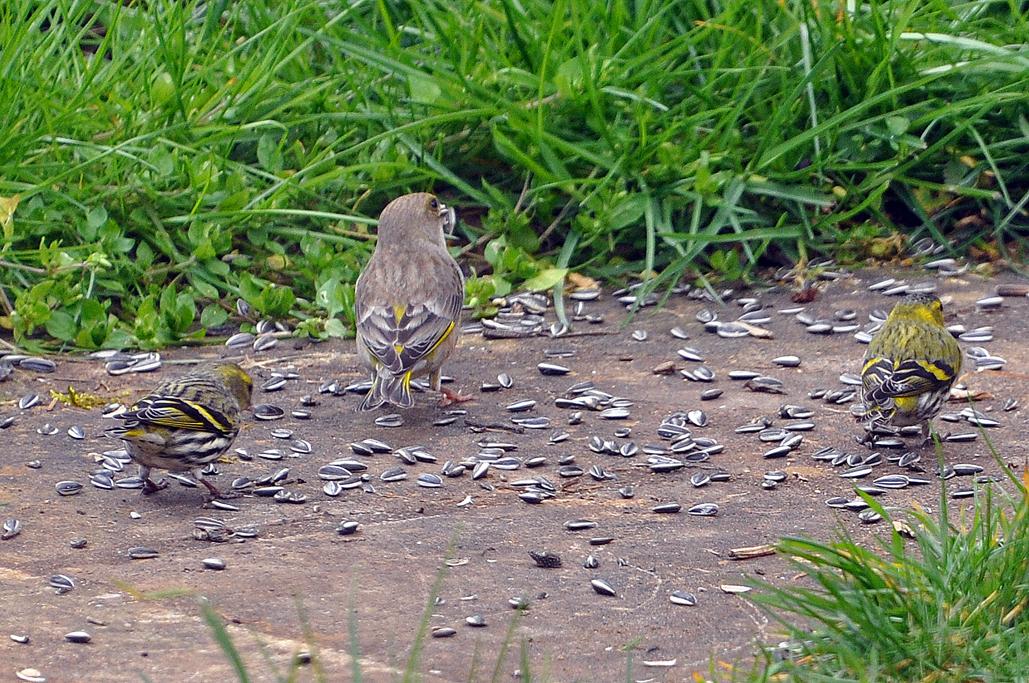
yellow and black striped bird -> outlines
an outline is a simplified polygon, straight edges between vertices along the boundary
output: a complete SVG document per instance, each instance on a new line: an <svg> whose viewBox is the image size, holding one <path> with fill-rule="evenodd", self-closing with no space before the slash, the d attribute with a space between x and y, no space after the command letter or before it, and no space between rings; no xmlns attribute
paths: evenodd
<svg viewBox="0 0 1029 683"><path fill-rule="evenodd" d="M153 482L150 477L151 468L157 468L177 472L194 470L215 460L227 450L239 432L241 411L250 407L252 383L250 376L236 364L226 363L198 370L164 383L132 405L126 412L117 416L125 424L106 430L107 435L124 441L128 453L139 466L139 475L144 481L143 493L151 493L164 487ZM226 497L214 485L194 472L194 477L216 497Z"/></svg>
<svg viewBox="0 0 1029 683"><path fill-rule="evenodd" d="M957 342L945 326L941 301L933 295L913 294L895 305L882 327L868 345L861 374L865 409L861 418L896 426L921 425L924 445L930 441L930 421L940 412L961 369L962 353Z"/></svg>
<svg viewBox="0 0 1029 683"><path fill-rule="evenodd" d="M362 365L370 374L373 385L358 409L370 410L387 403L402 408L413 406L410 384L413 378L428 374L433 391L442 391L445 402L463 400L467 397L440 388L441 367L454 350L460 333L460 316L464 295L464 281L459 267L446 248L445 233L453 229L455 213L431 194L415 193L399 197L386 206L379 218L377 243L373 254L357 281L355 303L357 353Z"/></svg>

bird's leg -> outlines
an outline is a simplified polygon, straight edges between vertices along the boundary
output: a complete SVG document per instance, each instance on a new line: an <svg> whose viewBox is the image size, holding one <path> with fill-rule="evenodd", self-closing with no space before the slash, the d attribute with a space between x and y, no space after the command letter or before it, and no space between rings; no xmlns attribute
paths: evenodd
<svg viewBox="0 0 1029 683"><path fill-rule="evenodd" d="M139 472L138 476L143 480L144 484L140 494L149 495L167 487L168 483L163 479L156 483L150 478L151 467L141 465L139 468Z"/></svg>
<svg viewBox="0 0 1029 683"><path fill-rule="evenodd" d="M870 422L863 425L863 433L861 437L857 439L858 443L871 449L873 449L875 445L874 424Z"/></svg>
<svg viewBox="0 0 1029 683"><path fill-rule="evenodd" d="M474 396L461 394L459 391L441 387L441 370L437 369L430 374L430 389L441 394L440 405L442 407L465 402L473 400Z"/></svg>
<svg viewBox="0 0 1029 683"><path fill-rule="evenodd" d="M920 446L921 448L925 448L933 443L930 421L926 420L921 425L921 432L922 440Z"/></svg>
<svg viewBox="0 0 1029 683"><path fill-rule="evenodd" d="M234 491L223 492L205 478L201 476L199 472L194 472L194 478L206 487L209 491L214 499L229 499L238 498L243 495L241 492L233 490Z"/></svg>

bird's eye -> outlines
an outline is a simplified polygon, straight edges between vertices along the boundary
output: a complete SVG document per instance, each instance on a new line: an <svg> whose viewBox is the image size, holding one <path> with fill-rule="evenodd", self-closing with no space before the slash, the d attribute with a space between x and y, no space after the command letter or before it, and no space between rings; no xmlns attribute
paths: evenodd
<svg viewBox="0 0 1029 683"><path fill-rule="evenodd" d="M433 210L437 210L439 209L439 205L438 200L434 198L430 200L430 208Z"/></svg>

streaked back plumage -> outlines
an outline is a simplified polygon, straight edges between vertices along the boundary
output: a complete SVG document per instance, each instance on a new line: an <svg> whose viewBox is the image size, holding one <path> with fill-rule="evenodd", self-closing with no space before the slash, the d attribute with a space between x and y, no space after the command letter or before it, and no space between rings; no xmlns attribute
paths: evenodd
<svg viewBox="0 0 1029 683"><path fill-rule="evenodd" d="M961 369L962 355L958 343L946 328L940 299L930 295L918 294L908 296L894 307L880 330L871 341L865 355L862 376L863 398L865 406L864 418L900 426L922 423L924 432L928 435L928 423L940 412Z"/></svg>
<svg viewBox="0 0 1029 683"><path fill-rule="evenodd" d="M107 430L106 435L124 440L129 455L148 472L151 467L176 471L188 470L215 460L228 449L238 433L241 419L240 410L250 407L252 379L236 364L220 364L215 366L201 369L163 383L137 401L124 413L118 416L124 424Z"/></svg>

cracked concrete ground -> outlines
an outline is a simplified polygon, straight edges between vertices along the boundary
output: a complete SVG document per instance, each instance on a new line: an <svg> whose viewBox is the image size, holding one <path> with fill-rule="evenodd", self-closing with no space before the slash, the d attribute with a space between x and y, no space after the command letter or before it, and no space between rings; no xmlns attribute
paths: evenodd
<svg viewBox="0 0 1029 683"><path fill-rule="evenodd" d="M16 399L28 392L75 389L125 401L184 369L169 363L157 374L108 377L99 361L63 356L55 373L43 376L19 370L0 387L4 413L16 418L1 434L0 517L21 520L21 534L0 544L0 624L5 633L28 635L28 645L0 639L0 680L15 680L15 671L35 667L50 681L232 681L232 668L201 617L198 596L209 599L241 652L253 681L275 680L295 651L313 652L328 681L351 679L352 628L365 681L400 678L430 600L428 626L455 628L453 638L425 638L418 670L426 681L491 680L496 666L503 681L519 668L523 645L537 681L625 681L630 658L633 680L679 681L707 668L711 659L747 660L756 642L775 642L777 629L745 596L723 593L718 586L763 580L786 586L802 579L777 556L733 562L729 549L771 543L785 534L829 538L840 525L861 539L884 530L826 506L825 498L851 494L853 483L810 455L823 446L859 451L847 405L831 406L807 396L815 388L840 388L840 373L857 371L864 348L848 334L812 335L781 309L791 307L787 291L759 294L772 313L773 339L723 339L705 331L694 315L705 304L679 296L623 326L624 312L609 296L586 306L607 322L575 328L590 335L491 341L467 334L447 371L474 400L452 425L431 426L443 410L424 394L397 429L376 427L373 414L355 414L358 397L316 394L327 378L358 380L353 343L296 344L290 339L245 361L259 383L274 370L292 368L301 376L276 393L256 393L255 400L293 409L307 393L319 399L310 420L248 421L235 445L251 452L288 446L269 432L285 427L314 446L311 454L220 464L220 486L241 475L257 478L289 466L287 489L307 495L304 505L277 504L268 498L243 497L236 512L202 509L203 491L177 485L145 498L133 490L100 490L88 484L94 453L118 446L101 434L110 422L91 412L48 402L21 412ZM985 392L978 405L1002 423L989 433L1004 459L1019 469L1026 460L1027 410L1001 411L1005 398L1027 401L1027 299L1007 299L999 312L978 311L973 303L1011 275L988 281L970 275L939 281L952 323L994 326L995 341L981 345L1009 361L1003 370L966 374L968 388ZM590 435L612 439L616 429L628 427L637 445L664 443L655 432L664 415L697 407L706 411L710 424L692 431L725 444L708 462L661 475L648 471L643 453L631 458L597 454L586 448ZM350 490L333 499L325 495L316 470L337 457L352 457L348 444L372 436L396 448L421 444L439 460L410 466L406 481L381 483L379 473L400 463L391 453L365 457L376 493ZM475 454L482 439L515 442L519 459L543 454L548 462L538 470L492 471L483 479L447 478L438 490L417 487L416 475ZM773 417L785 401L813 407L816 426L785 460L762 460L768 445L733 429L759 415ZM571 384L585 380L633 402L629 419L609 421L588 410L581 425L567 426L569 412L553 405ZM833 283L808 309L818 316L853 307L862 323L873 308L888 308L894 300L866 290L883 273L867 272ZM551 429L479 432L470 424L511 423L503 406L523 397L538 401L531 414L551 418ZM650 371L665 360L690 368L675 352L687 344L700 350L717 377L710 385ZM244 542L211 543L193 538L193 519L214 516L232 527L257 526L260 535ZM978 463L993 475L1000 470L982 439L944 445L947 461ZM752 369L783 379L787 395L753 393L726 376L731 369ZM541 474L558 484L558 495L535 506L522 502L512 481ZM886 504L935 506L940 483L887 493ZM559 478L557 459L570 454L584 470L597 463L618 479ZM534 366L556 349L573 351L567 376L542 376ZM717 502L719 515L655 514L653 505ZM183 361L231 355L223 348L169 350L164 357ZM689 475L704 469L728 471L732 480L694 489ZM564 559L559 569L537 569L527 552L546 549ZM515 385L496 393L479 393L478 385L509 372ZM74 577L76 589L59 596L46 582L55 573ZM68 478L86 484L79 496L59 497L53 485ZM784 469L789 479L773 491L761 488L763 472ZM672 590L692 591L698 602L693 608L668 602ZM778 368L769 361L787 352L801 357L799 368ZM131 560L126 552L137 545L160 551L155 559ZM590 578L607 580L618 595L606 597L591 590ZM361 523L357 534L341 537L334 530L342 519ZM89 644L66 643L64 634L80 629L93 635ZM597 528L570 533L565 521L594 519ZM707 306L729 321L739 314L739 305ZM225 571L204 570L201 561L214 556L226 561ZM700 402L699 393L714 386L725 391L717 400ZM913 281L931 280L929 273L913 271L894 275ZM520 616L507 602L518 595L530 605ZM74 424L85 428L85 440L73 440L65 431ZM975 431L968 425L940 423L940 431ZM689 331L688 342L668 334L676 324ZM556 445L548 437L561 428L571 436ZM485 628L465 625L471 615L482 615ZM314 680L314 667L302 666L300 680ZM615 491L632 485L636 496L625 500ZM589 553L600 562L597 569L582 568ZM649 332L646 342L629 337L636 328ZM60 429L54 436L37 433L47 423ZM673 661L673 667L644 666L643 661ZM615 538L608 545L589 545L599 535ZM872 476L901 471L885 463ZM969 478L954 478L947 487L971 485Z"/></svg>

